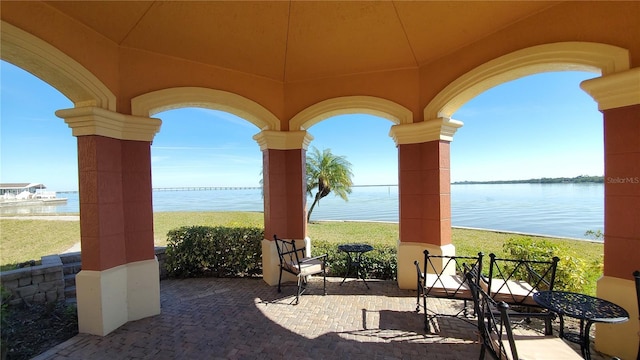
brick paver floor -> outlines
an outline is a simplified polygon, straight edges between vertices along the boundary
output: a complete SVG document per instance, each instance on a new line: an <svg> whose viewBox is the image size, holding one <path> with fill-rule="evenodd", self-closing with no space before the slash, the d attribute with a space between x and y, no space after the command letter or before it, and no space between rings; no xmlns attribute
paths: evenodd
<svg viewBox="0 0 640 360"><path fill-rule="evenodd" d="M161 281L161 314L126 324L104 337L81 334L40 355L36 359L290 359L462 359L466 360L478 358L480 346L477 341L477 332L474 325L457 318L437 318L438 334L426 334L423 330L423 315L415 312L415 291L398 289L396 282L368 280L370 290L360 281L347 281L341 287L339 278L328 278L328 295L322 296L322 281L317 278L312 279L308 291L302 297L299 305L292 305L295 285L286 285L280 293L260 279L231 279L199 278ZM433 304L442 312L448 312L454 306L461 306L462 302L433 300Z"/></svg>

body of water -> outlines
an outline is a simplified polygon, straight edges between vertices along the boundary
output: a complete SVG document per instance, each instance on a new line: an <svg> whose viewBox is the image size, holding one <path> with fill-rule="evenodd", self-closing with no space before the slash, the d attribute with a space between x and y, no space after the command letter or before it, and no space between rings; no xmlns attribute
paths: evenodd
<svg viewBox="0 0 640 360"><path fill-rule="evenodd" d="M585 231L604 231L604 184L466 184L451 186L452 226L478 228L586 239ZM398 222L398 186L354 187L347 203L331 194L320 201L312 213L312 220L365 220ZM260 188L232 190L153 191L153 206L155 212L172 211L264 211ZM59 193L59 197L68 198L67 204L55 206L35 206L15 208L0 208L1 214L24 214L79 213L78 193ZM308 207L312 200L308 198Z"/></svg>

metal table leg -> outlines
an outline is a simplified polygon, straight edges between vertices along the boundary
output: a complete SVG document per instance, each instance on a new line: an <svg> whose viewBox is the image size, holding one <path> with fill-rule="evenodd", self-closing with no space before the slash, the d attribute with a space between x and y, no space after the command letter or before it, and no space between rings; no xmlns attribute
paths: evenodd
<svg viewBox="0 0 640 360"><path fill-rule="evenodd" d="M347 256L347 269L344 277L340 285L342 285L345 281L349 274L350 274L352 265L352 260L350 252L346 252Z"/></svg>
<svg viewBox="0 0 640 360"><path fill-rule="evenodd" d="M361 263L361 258L363 253L358 251L354 262L351 252L346 252L347 256L347 270L343 279L340 285L344 283L346 279L352 271L352 267L354 271L355 269L356 281L358 278L362 279L367 289L371 289L367 283L362 270Z"/></svg>
<svg viewBox="0 0 640 360"><path fill-rule="evenodd" d="M361 263L361 258L363 254L364 253L358 253L357 257L356 268L357 273L356 275L362 279L367 289L370 289L367 283L362 270Z"/></svg>

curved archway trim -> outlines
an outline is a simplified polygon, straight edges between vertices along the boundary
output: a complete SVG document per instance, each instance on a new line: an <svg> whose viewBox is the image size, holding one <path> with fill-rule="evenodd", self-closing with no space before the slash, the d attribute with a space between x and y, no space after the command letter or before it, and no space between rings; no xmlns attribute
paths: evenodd
<svg viewBox="0 0 640 360"><path fill-rule="evenodd" d="M272 113L261 105L251 100L236 94L229 92L213 89L197 87L180 87L164 89L152 92L138 96L132 99L131 103L133 116L149 117L163 111L193 106L228 112L238 116L252 123L262 130L280 130L280 120Z"/></svg>
<svg viewBox="0 0 640 360"><path fill-rule="evenodd" d="M464 104L481 93L497 85L529 75L536 73L552 71L587 71L599 73L605 75L627 70L630 68L628 50L618 47L606 44L583 42L560 42L529 47L497 58L475 68L454 81L442 90L424 109L424 119L449 118Z"/></svg>
<svg viewBox="0 0 640 360"><path fill-rule="evenodd" d="M41 39L3 21L0 21L1 35L2 59L7 61L33 74L55 88L71 100L75 107L96 107L112 111L116 111L116 97L99 79L79 63L58 49L52 46Z"/></svg>
<svg viewBox="0 0 640 360"><path fill-rule="evenodd" d="M326 100L313 105L301 111L289 121L289 129L293 131L298 130L305 130L317 123L327 118L338 115L361 113L372 115L384 118L396 124L409 124L413 122L413 113L408 109L403 106L391 101L381 98L366 96L345 96Z"/></svg>

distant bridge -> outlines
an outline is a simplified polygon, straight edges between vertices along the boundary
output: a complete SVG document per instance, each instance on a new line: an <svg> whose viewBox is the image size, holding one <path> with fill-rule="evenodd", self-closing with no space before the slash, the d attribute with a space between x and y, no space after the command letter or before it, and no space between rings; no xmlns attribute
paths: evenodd
<svg viewBox="0 0 640 360"><path fill-rule="evenodd" d="M204 187L173 187L153 188L153 191L197 191L220 190L251 190L262 189L262 187L254 187L246 186L242 187L224 186ZM390 184L388 185L352 185L352 187L397 187L397 184Z"/></svg>
<svg viewBox="0 0 640 360"><path fill-rule="evenodd" d="M157 188L153 188L153 191L199 191L220 190L248 190L261 189L261 187L247 187L249 186L241 187L222 187L219 186L215 187L171 187Z"/></svg>
<svg viewBox="0 0 640 360"><path fill-rule="evenodd" d="M240 187L236 186L199 186L197 187L169 187L153 188L152 191L201 191L224 190L253 190L262 189L262 187L256 187L244 186ZM352 187L397 187L397 184L388 184L386 185L352 185ZM73 191L58 191L59 194L64 193L79 193L75 190Z"/></svg>

